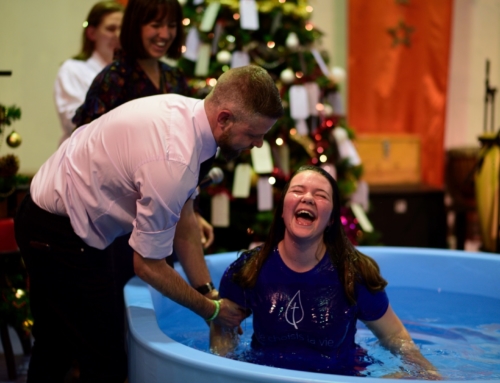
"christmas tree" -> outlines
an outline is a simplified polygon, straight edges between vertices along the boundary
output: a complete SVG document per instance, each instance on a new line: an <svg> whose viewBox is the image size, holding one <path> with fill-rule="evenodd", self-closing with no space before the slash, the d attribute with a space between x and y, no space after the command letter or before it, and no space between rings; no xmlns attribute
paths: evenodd
<svg viewBox="0 0 500 383"><path fill-rule="evenodd" d="M221 74L230 68L250 64L258 65L266 69L275 80L283 100L285 114L268 133L263 148L257 148L228 163L221 159L216 159L216 165L224 170L225 176L221 184L213 185L202 191L200 205L205 212L211 212L212 223L216 230L216 241L210 252L232 251L246 248L253 242L261 242L266 235L272 219L273 209L290 174L302 165L311 164L322 166L336 178L341 193L342 209L342 222L348 236L354 244L373 243L373 234L366 224L364 232L353 212L352 196L359 188L362 165L351 141L355 133L347 126L339 87L345 75L343 68L329 68L329 56L319 48L322 34L310 20L313 9L306 0L184 0L183 5L186 42L183 56L177 64L188 78L194 97L205 98ZM356 216L362 215L358 204L354 204Z"/></svg>

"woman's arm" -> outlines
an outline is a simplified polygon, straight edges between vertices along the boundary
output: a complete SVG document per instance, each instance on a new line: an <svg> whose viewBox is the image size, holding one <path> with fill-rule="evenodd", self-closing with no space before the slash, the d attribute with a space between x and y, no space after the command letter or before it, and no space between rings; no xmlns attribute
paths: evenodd
<svg viewBox="0 0 500 383"><path fill-rule="evenodd" d="M216 355L225 356L235 350L239 343L239 336L244 333L240 325L236 327L231 327L216 321L210 322L210 351ZM241 268L242 263L247 259L244 253L226 269L220 281L220 289L223 297L227 297L240 304L239 308L244 314L245 318L251 315L251 310L246 307L245 291L234 281L234 273Z"/></svg>
<svg viewBox="0 0 500 383"><path fill-rule="evenodd" d="M235 328L225 327L216 323L212 322L210 326L210 351L217 355L224 356L231 352L236 348L239 343L239 334L241 334L241 327Z"/></svg>
<svg viewBox="0 0 500 383"><path fill-rule="evenodd" d="M422 379L437 380L442 379L437 370L421 353L418 347L413 341L410 335L389 304L387 311L380 319L373 321L364 321L365 325L370 329L379 340L382 345L394 354L401 355L402 359L408 364L416 368L416 372ZM396 373L386 377L402 378L400 373Z"/></svg>

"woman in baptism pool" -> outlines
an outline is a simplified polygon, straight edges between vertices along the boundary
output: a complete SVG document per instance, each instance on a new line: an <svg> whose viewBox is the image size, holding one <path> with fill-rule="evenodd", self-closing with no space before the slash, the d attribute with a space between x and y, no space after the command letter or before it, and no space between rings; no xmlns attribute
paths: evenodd
<svg viewBox="0 0 500 383"><path fill-rule="evenodd" d="M420 352L402 323L392 309L384 289L387 283L382 277L376 262L356 249L347 238L340 221L340 207L338 187L333 177L321 168L313 166L302 166L292 177L284 189L268 238L262 246L245 252L225 270L220 286L220 297L235 301L253 315L253 332L250 351L246 361L281 368L357 376L371 361L364 350L355 343L356 323L359 318L389 351L400 356L410 372L396 371L388 377L399 378L409 376L435 380L441 378L436 369ZM239 342L239 329L223 328L212 323L210 337L211 352L230 357Z"/></svg>

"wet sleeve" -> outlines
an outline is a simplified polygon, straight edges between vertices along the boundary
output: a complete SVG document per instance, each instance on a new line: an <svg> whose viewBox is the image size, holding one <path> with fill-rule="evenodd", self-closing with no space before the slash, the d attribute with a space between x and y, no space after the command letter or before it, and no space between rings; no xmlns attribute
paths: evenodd
<svg viewBox="0 0 500 383"><path fill-rule="evenodd" d="M244 256L241 256L226 269L220 281L219 294L221 298L225 298L230 300L238 304L243 307L247 307L244 289L234 282L233 277L236 272L240 270L240 269L243 264L243 260Z"/></svg>
<svg viewBox="0 0 500 383"><path fill-rule="evenodd" d="M389 303L388 297L385 290L377 292L371 292L367 289L365 285L358 284L357 289L357 297L358 315L358 319L366 321L373 321L379 319L384 315L387 310Z"/></svg>

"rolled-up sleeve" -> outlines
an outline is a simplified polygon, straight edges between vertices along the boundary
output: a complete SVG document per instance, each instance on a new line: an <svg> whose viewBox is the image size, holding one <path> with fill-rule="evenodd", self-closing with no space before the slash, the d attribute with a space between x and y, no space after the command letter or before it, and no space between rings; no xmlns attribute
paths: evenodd
<svg viewBox="0 0 500 383"><path fill-rule="evenodd" d="M129 244L134 250L146 258L159 259L164 258L172 253L174 234L181 211L185 203L195 189L197 177L186 165L181 162L164 160L155 160L142 165L137 170L135 176L136 187L140 192L140 198L136 201L137 213L133 224L133 228Z"/></svg>

